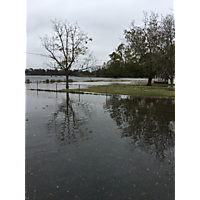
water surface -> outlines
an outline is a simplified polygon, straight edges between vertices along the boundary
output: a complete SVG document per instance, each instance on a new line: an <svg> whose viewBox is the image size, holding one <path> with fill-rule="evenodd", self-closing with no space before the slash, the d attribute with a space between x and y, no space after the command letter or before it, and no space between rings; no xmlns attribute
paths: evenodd
<svg viewBox="0 0 200 200"><path fill-rule="evenodd" d="M69 79L73 79L71 80L80 82L85 81L100 81L98 80L108 81L112 80L113 81L117 81L121 80L126 81L124 80L129 81L135 80L139 81L146 80L146 81L149 79L144 78L113 78L97 77L81 77L73 76L69 76ZM24 80L29 79L31 82L44 81L47 79L52 80L52 79L57 80L66 80L66 77L64 76L38 76L30 75L26 75Z"/></svg>
<svg viewBox="0 0 200 200"><path fill-rule="evenodd" d="M164 199L174 199L175 192L174 171L174 141L175 135L174 128L175 124L174 111L174 101L168 100L139 99L126 96L113 96L87 95L41 92L26 90L26 176L26 197L30 199L84 199L89 200L100 199Z"/></svg>

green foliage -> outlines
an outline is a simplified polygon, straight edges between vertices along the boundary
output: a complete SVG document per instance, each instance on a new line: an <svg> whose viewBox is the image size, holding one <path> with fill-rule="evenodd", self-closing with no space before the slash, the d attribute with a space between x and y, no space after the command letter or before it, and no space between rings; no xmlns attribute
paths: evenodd
<svg viewBox="0 0 200 200"><path fill-rule="evenodd" d="M26 78L25 83L30 83L30 81L31 80L27 79Z"/></svg>
<svg viewBox="0 0 200 200"><path fill-rule="evenodd" d="M155 76L162 78L173 78L175 75L175 22L173 14L168 14L164 17L159 17L157 13L151 12L150 14L144 13L143 24L141 27L132 22L130 28L124 30L124 43L119 44L113 52L109 54L110 59L108 62L97 68L93 72L77 70L72 71L68 69L68 75L81 76L86 76L90 75L100 77L111 77L115 78L122 77L126 77L139 78L148 77L150 85L152 80ZM66 75L66 70L42 70L40 69L36 70L30 69L26 70L26 74L33 75L31 74L42 73L46 75ZM63 59L61 64L66 65L67 63L65 59ZM62 51L61 45L57 45L59 46L58 51ZM67 62L72 62L71 57ZM85 38L87 42L91 39ZM53 25L56 25L55 21L53 21ZM56 82L54 79L50 82ZM77 49L78 53L81 49ZM70 63L67 64L71 67ZM70 79L69 82L73 82ZM67 66L63 66L64 68Z"/></svg>
<svg viewBox="0 0 200 200"><path fill-rule="evenodd" d="M136 62L136 59L131 53L125 45L126 44L121 43L115 50L114 52L113 52L109 55L110 59L104 66L102 69L98 69L95 74L98 76L113 77L113 78L124 77L129 77L140 78L144 77L144 69L139 66L138 62Z"/></svg>
<svg viewBox="0 0 200 200"><path fill-rule="evenodd" d="M114 77L112 78L124 77L128 78L129 77L140 78L144 77L144 70L138 63L134 63L134 62L130 60L131 61L125 62L127 63L117 61L110 63L107 66L107 68L99 69L96 73L97 76L104 77Z"/></svg>
<svg viewBox="0 0 200 200"><path fill-rule="evenodd" d="M46 83L49 83L49 79L46 79Z"/></svg>

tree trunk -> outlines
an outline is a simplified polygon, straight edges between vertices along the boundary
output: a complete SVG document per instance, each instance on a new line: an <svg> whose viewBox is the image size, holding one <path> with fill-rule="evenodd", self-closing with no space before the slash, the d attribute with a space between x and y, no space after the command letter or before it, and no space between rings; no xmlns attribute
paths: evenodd
<svg viewBox="0 0 200 200"><path fill-rule="evenodd" d="M151 84L152 78L148 78L148 81L147 86L151 86Z"/></svg>
<svg viewBox="0 0 200 200"><path fill-rule="evenodd" d="M68 70L66 68L66 89L69 89L68 80Z"/></svg>
<svg viewBox="0 0 200 200"><path fill-rule="evenodd" d="M173 78L174 77L170 78L170 90L174 91L173 90Z"/></svg>

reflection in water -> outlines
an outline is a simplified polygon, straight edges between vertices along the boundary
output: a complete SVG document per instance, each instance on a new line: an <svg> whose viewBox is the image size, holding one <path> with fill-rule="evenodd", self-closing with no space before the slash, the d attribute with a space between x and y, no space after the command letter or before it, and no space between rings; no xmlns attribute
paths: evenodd
<svg viewBox="0 0 200 200"><path fill-rule="evenodd" d="M104 106L107 112L109 112L111 117L115 120L119 128L122 130L121 137L127 137L130 139L129 142L131 146L131 151L139 147L141 149L154 156L162 162L169 162L174 164L174 156L175 134L175 115L174 117L175 109L175 103L173 100L153 99L148 98L144 99L140 99L131 97L124 98L113 96L108 100Z"/></svg>
<svg viewBox="0 0 200 200"><path fill-rule="evenodd" d="M92 130L89 130L89 128L84 128L84 125L86 125L92 113L92 108L90 104L83 103L79 101L80 102L78 102L74 100L70 100L69 95L69 93L66 93L66 99L64 99L62 103L58 105L58 110L54 113L53 114L52 120L48 123L48 130L52 132L56 133L57 139L62 140L64 145L69 144L71 144L90 139L92 139Z"/></svg>
<svg viewBox="0 0 200 200"><path fill-rule="evenodd" d="M126 199L153 199L172 200L175 196L174 165L174 102L166 100L135 99L130 97L126 98L95 95L81 95L81 101L78 95L59 93L57 99L55 93L39 92L37 96L35 91L27 91L26 129L26 199L85 199L89 200L98 199L113 199L117 200Z"/></svg>

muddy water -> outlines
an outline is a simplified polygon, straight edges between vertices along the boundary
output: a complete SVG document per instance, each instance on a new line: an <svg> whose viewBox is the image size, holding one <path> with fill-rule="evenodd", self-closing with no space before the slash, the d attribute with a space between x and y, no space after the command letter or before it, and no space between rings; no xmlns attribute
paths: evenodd
<svg viewBox="0 0 200 200"><path fill-rule="evenodd" d="M123 96L78 95L74 94L39 92L26 90L26 158L25 162L26 166L26 197L30 199L93 199L163 199L169 199L170 200L175 198L175 166L174 143L175 135L174 128L175 124L174 111L174 102L170 100L165 100L139 99Z"/></svg>

